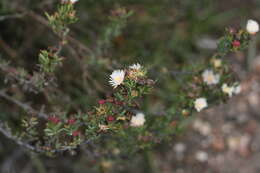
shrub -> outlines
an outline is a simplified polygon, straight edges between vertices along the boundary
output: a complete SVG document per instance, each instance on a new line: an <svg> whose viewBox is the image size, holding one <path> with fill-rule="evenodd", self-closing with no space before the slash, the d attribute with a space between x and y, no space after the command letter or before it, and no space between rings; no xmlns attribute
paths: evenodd
<svg viewBox="0 0 260 173"><path fill-rule="evenodd" d="M230 28L226 29L225 34L219 41L216 53L209 59L192 63L182 62L176 65L176 71L170 70L166 67L158 69L137 63L122 66L121 63L103 58L107 56L117 56L116 51L110 51L116 55L109 55L109 51L113 44L121 44L121 37L123 29L127 26L127 22L133 13L122 7L117 8L111 12L110 22L94 46L86 47L79 42L70 35L70 25L79 21L75 9L76 2L64 1L58 5L57 11L52 14L46 13L48 25L59 40L57 45L39 50L38 61L33 68L22 68L18 62L7 61L2 57L0 67L3 81L1 87L0 96L21 109L6 109L9 114L18 114L20 118L1 120L0 125L0 131L8 138L14 141L19 145L33 151L46 154L50 156L68 151L72 152L80 146L93 146L103 154L109 154L113 151L118 154L128 155L153 146L164 141L177 134L182 130L185 120L195 113L207 108L226 101L232 96L240 92L239 82L229 65L226 57L229 53L243 50L248 47L250 40L258 30L258 24L250 22L247 30ZM111 86L103 88L104 82L99 82L108 71L112 72L108 80L108 74L106 81ZM156 106L159 95L161 99L165 99L163 106ZM82 51L88 54L88 59L80 60ZM33 104L27 104L33 96ZM78 45L75 49L70 43ZM115 65L120 69L114 70ZM76 56L72 61L72 54ZM66 58L62 55L71 55ZM38 20L43 21L38 15ZM73 53L67 53L68 49ZM169 80L169 76L175 77Z"/></svg>

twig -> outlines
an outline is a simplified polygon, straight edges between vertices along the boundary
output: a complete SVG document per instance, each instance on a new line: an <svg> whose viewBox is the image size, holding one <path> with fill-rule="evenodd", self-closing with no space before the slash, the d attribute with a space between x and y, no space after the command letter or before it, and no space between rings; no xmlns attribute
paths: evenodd
<svg viewBox="0 0 260 173"><path fill-rule="evenodd" d="M0 91L0 97L2 97L11 102L15 104L24 110L35 115L36 115L41 118L47 119L48 117L48 115L42 112L43 111L39 112L35 110L27 104L23 103L16 99L12 97L7 94L6 93L5 91L1 90Z"/></svg>
<svg viewBox="0 0 260 173"><path fill-rule="evenodd" d="M78 48L85 51L90 54L93 55L93 54L92 50L87 47L79 41L70 36L67 36L68 41L71 42L72 45L77 45ZM31 10L28 14L28 16L29 16L37 21L42 24L51 29L50 25L49 27L49 22L43 17L32 11ZM61 37L57 34L55 34L59 37ZM23 10L25 10L24 8Z"/></svg>
<svg viewBox="0 0 260 173"><path fill-rule="evenodd" d="M12 134L9 130L5 129L4 125L1 121L0 124L0 131L3 135L9 139L13 140L16 144L22 147L36 152L39 152L42 151L37 148L25 142L24 142L17 137L12 135Z"/></svg>
<svg viewBox="0 0 260 173"><path fill-rule="evenodd" d="M49 150L45 150L39 147L35 146L34 146L23 141L17 137L13 135L12 134L10 131L5 128L4 123L3 124L0 120L0 132L7 138L13 141L18 145L29 150L39 153L44 153L48 152L55 153L59 153L75 149L79 146L75 146L71 147L70 146L59 149ZM90 143L91 141L89 140L83 141L81 145Z"/></svg>
<svg viewBox="0 0 260 173"><path fill-rule="evenodd" d="M0 121L0 133L1 133L7 138L13 141L18 145L29 150L39 153L44 153L48 152L53 153L61 153L66 151L73 150L79 147L79 146L68 146L64 147L60 149L46 150L39 147L34 146L23 141L17 137L11 134L10 130L6 129L4 123ZM91 139L90 141L89 139L84 141L80 144L80 146L84 145L91 143Z"/></svg>
<svg viewBox="0 0 260 173"><path fill-rule="evenodd" d="M4 15L0 16L0 22L8 19L19 18L20 18L24 17L26 13L18 13L16 14Z"/></svg>

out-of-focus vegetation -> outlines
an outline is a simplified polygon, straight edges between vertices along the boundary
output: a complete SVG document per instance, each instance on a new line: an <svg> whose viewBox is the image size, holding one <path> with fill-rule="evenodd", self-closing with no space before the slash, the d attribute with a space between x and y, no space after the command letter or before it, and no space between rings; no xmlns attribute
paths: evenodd
<svg viewBox="0 0 260 173"><path fill-rule="evenodd" d="M260 5L260 1L224 1L202 0L195 1L185 0L141 0L137 1L131 0L81 0L75 5L79 22L71 26L71 30L61 55L65 57L63 61L63 66L57 69L56 76L53 80L57 83L57 89L51 89L51 94L45 93L36 94L28 93L24 94L15 87L11 87L10 91L16 93L15 97L25 101L30 101L33 107L46 112L66 112L68 115L78 113L78 111L86 112L101 99L112 94L112 90L108 83L109 74L114 69L138 62L148 68L149 76L157 81L153 94L145 98L142 103L143 113L159 116L165 113L165 108L180 106L180 98L176 96L182 86L185 87L185 77L193 68L204 69L197 64L210 59L216 48L217 39L224 34L226 25L238 28L245 25L247 19L253 17L257 19L260 15L257 10ZM52 32L44 13L54 13L58 1L47 1L17 0L13 1L3 0L0 3L0 58L11 62L12 67L24 67L31 76L37 68L39 51L58 44L60 35ZM76 151L51 159L26 152L1 135L0 149L2 168L1 172L5 172L9 163L14 164L13 172L20 170L26 172L73 172L77 173L86 172L138 172L156 172L153 161L152 151L148 151L134 157L116 157L120 152L110 143L100 143L101 147L106 145L111 150L96 150L94 145L88 145L88 150ZM20 127L19 115L26 113L17 107L1 98L0 103L0 119L11 121L13 127ZM161 144L153 150L167 150L167 144ZM5 86L5 81L0 81L0 86ZM177 115L176 120L183 118ZM15 165L16 160L22 161Z"/></svg>

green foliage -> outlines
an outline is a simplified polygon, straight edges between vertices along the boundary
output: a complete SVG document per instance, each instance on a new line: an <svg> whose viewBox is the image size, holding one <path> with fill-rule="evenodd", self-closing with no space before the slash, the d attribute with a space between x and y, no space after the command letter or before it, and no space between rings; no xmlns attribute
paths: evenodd
<svg viewBox="0 0 260 173"><path fill-rule="evenodd" d="M45 73L53 73L55 70L57 66L61 65L62 60L63 59L56 54L53 54L45 50L42 50L39 55L39 59L40 67L41 71Z"/></svg>
<svg viewBox="0 0 260 173"><path fill-rule="evenodd" d="M227 30L227 34L225 37L221 38L218 44L218 49L219 55L218 53L218 58L221 58L221 56L225 56L228 52L233 51L238 51L243 50L246 48L247 48L249 40L250 40L250 34L244 30L236 31L232 28L228 29ZM238 42L239 44L237 47L236 45L235 47L234 42Z"/></svg>
<svg viewBox="0 0 260 173"><path fill-rule="evenodd" d="M63 3L63 4L58 6L57 12L56 12L52 15L47 14L49 13L45 13L45 14L47 17L50 25L54 31L55 32L61 36L63 37L67 35L69 31L68 25L75 23L78 20L76 16L76 12L74 9L74 5L71 3Z"/></svg>

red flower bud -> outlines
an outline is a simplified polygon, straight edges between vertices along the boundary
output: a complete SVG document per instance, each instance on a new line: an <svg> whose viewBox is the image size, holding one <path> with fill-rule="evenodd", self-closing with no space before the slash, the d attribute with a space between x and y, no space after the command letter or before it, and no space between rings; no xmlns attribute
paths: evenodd
<svg viewBox="0 0 260 173"><path fill-rule="evenodd" d="M111 122L115 120L115 117L111 116L109 116L106 118L108 122Z"/></svg>
<svg viewBox="0 0 260 173"><path fill-rule="evenodd" d="M61 121L60 120L58 117L52 116L54 117L49 117L48 120L55 124L57 124Z"/></svg>
<svg viewBox="0 0 260 173"><path fill-rule="evenodd" d="M121 101L115 101L115 104L118 105L123 105L123 102Z"/></svg>
<svg viewBox="0 0 260 173"><path fill-rule="evenodd" d="M99 100L98 103L101 104L105 104L106 102L106 100Z"/></svg>
<svg viewBox="0 0 260 173"><path fill-rule="evenodd" d="M232 44L233 46L234 47L240 47L241 44L240 41L236 40L235 41L234 40Z"/></svg>
<svg viewBox="0 0 260 173"><path fill-rule="evenodd" d="M72 137L73 135L75 137L80 135L80 131L75 131L72 133Z"/></svg>
<svg viewBox="0 0 260 173"><path fill-rule="evenodd" d="M73 119L69 119L68 122L69 125L73 125L76 121L76 119L72 118Z"/></svg>

